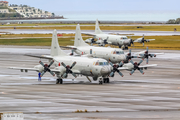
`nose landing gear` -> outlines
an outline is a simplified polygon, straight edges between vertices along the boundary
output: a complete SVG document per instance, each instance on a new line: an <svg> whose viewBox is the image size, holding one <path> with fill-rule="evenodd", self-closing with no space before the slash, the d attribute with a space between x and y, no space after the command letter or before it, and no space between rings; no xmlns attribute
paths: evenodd
<svg viewBox="0 0 180 120"><path fill-rule="evenodd" d="M56 82L56 84L63 84L63 80L61 79L57 79Z"/></svg>

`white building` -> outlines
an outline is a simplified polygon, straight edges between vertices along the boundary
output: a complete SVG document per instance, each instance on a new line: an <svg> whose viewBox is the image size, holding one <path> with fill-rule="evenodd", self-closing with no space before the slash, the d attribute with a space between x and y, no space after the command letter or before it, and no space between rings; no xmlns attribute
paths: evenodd
<svg viewBox="0 0 180 120"><path fill-rule="evenodd" d="M52 17L52 13L48 12L46 12L42 10L32 7L21 7L17 6L19 7L14 7L10 6L9 8L14 10L25 17L33 17L31 18L38 17Z"/></svg>
<svg viewBox="0 0 180 120"><path fill-rule="evenodd" d="M0 9L0 13L9 13L9 10L7 9Z"/></svg>

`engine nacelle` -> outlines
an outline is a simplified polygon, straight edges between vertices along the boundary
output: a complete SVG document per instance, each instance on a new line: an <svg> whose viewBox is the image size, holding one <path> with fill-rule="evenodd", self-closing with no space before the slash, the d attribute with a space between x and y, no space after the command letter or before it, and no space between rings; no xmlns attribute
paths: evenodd
<svg viewBox="0 0 180 120"><path fill-rule="evenodd" d="M57 74L57 77L61 78L64 73L66 72L66 68L62 66L57 66L59 67L55 67L55 70L59 71L61 73Z"/></svg>
<svg viewBox="0 0 180 120"><path fill-rule="evenodd" d="M92 42L92 38L88 38L90 39L86 39L85 42L87 43L91 43Z"/></svg>
<svg viewBox="0 0 180 120"><path fill-rule="evenodd" d="M42 71L43 73L44 67L42 65L38 65L34 66L34 68L39 70L37 71L41 73Z"/></svg>
<svg viewBox="0 0 180 120"><path fill-rule="evenodd" d="M98 44L102 44L104 42L101 40L97 40L96 43Z"/></svg>
<svg viewBox="0 0 180 120"><path fill-rule="evenodd" d="M129 45L130 44L130 40L124 40L123 43L123 45Z"/></svg>

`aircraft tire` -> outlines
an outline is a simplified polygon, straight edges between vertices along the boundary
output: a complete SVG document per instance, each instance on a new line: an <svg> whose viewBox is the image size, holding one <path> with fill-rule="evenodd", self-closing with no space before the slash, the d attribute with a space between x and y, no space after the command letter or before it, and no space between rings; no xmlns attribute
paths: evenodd
<svg viewBox="0 0 180 120"><path fill-rule="evenodd" d="M109 78L107 78L107 83L109 83Z"/></svg>
<svg viewBox="0 0 180 120"><path fill-rule="evenodd" d="M59 84L59 79L57 79L56 82L56 84Z"/></svg>
<svg viewBox="0 0 180 120"><path fill-rule="evenodd" d="M99 84L102 85L103 83L103 81L99 81Z"/></svg>
<svg viewBox="0 0 180 120"><path fill-rule="evenodd" d="M63 80L61 78L59 81L60 84L63 84Z"/></svg>

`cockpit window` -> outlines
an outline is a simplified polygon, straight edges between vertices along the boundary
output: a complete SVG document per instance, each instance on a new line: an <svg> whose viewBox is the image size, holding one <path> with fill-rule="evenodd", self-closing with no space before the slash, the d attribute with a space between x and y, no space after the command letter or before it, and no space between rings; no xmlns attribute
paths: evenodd
<svg viewBox="0 0 180 120"><path fill-rule="evenodd" d="M96 65L103 66L108 65L108 62L96 62L95 66Z"/></svg>
<svg viewBox="0 0 180 120"><path fill-rule="evenodd" d="M129 39L127 37L123 37L120 39Z"/></svg>
<svg viewBox="0 0 180 120"><path fill-rule="evenodd" d="M124 54L124 51L114 51L113 54Z"/></svg>

